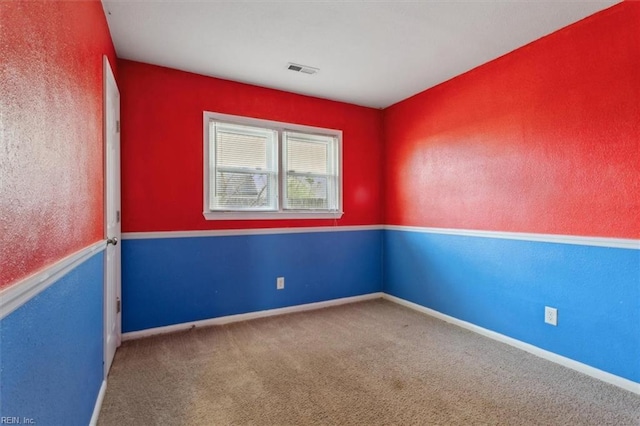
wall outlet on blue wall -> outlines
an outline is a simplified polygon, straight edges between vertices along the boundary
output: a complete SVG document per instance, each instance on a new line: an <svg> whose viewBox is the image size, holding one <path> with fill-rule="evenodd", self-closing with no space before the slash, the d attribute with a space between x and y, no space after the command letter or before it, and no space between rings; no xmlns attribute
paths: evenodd
<svg viewBox="0 0 640 426"><path fill-rule="evenodd" d="M553 308L551 307L545 306L545 323L555 326L557 326L557 308Z"/></svg>
<svg viewBox="0 0 640 426"><path fill-rule="evenodd" d="M285 277L278 277L277 280L277 289L280 290L284 289L284 283L285 285L284 278Z"/></svg>

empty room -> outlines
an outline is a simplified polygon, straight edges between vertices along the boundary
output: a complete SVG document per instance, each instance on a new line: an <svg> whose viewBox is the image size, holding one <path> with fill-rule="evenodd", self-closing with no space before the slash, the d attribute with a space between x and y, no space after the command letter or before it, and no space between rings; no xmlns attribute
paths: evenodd
<svg viewBox="0 0 640 426"><path fill-rule="evenodd" d="M71 425L145 425L450 424L639 425L640 417L640 1L374 1L0 0L0 424Z"/></svg>

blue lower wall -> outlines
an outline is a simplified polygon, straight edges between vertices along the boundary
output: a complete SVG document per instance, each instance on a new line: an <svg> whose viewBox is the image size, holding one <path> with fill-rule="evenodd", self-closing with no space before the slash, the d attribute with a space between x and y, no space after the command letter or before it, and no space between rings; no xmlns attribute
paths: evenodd
<svg viewBox="0 0 640 426"><path fill-rule="evenodd" d="M639 383L640 369L640 251L636 250L403 231L378 231L373 230L284 234L123 240L123 332L127 332L192 321L334 299L382 291ZM103 379L103 254L99 252L0 321L0 416L32 419L37 424L87 425ZM558 308L558 327L549 326L543 322L544 305ZM277 291L274 282L279 275L286 278L285 290Z"/></svg>
<svg viewBox="0 0 640 426"><path fill-rule="evenodd" d="M128 332L218 317L322 301L382 291L382 230L368 230L285 234L139 239L122 241L122 268L123 332ZM276 290L276 277L285 277L285 290Z"/></svg>
<svg viewBox="0 0 640 426"><path fill-rule="evenodd" d="M18 417L23 424L24 418L31 419L38 425L87 425L90 421L103 378L103 253L99 253L84 262L55 283L0 321L0 417Z"/></svg>
<svg viewBox="0 0 640 426"><path fill-rule="evenodd" d="M640 251L636 250L491 238L445 235L405 231L384 231L384 292L502 334L636 382L640 382ZM558 308L558 327L544 324L544 305Z"/></svg>

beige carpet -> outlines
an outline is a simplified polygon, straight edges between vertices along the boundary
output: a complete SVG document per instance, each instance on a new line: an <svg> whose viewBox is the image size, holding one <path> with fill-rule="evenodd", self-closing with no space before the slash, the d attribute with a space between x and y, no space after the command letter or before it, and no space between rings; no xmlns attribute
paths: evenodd
<svg viewBox="0 0 640 426"><path fill-rule="evenodd" d="M110 375L98 425L295 425L318 424L351 425L470 425L476 424L535 425L640 425L640 396L615 387L508 346L384 300L376 300L315 311L205 328L127 342L118 350Z"/></svg>

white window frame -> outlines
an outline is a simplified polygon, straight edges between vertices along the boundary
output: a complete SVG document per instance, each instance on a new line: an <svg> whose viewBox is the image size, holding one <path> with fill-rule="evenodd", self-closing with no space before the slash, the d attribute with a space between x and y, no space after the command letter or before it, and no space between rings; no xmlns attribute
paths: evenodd
<svg viewBox="0 0 640 426"><path fill-rule="evenodd" d="M253 118L205 111L203 116L203 216L208 220L256 220L279 219L339 219L343 216L342 145L342 131L336 130ZM276 210L210 210L210 202L210 156L210 121L264 128L277 131L276 148L278 154L277 175L278 186L277 191ZM284 132L304 133L312 135L327 136L336 138L337 164L337 182L335 190L337 191L337 204L335 210L316 210L302 209L298 210L285 208L284 203L286 172L283 167L283 138Z"/></svg>

